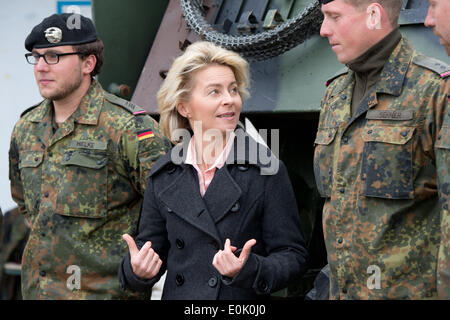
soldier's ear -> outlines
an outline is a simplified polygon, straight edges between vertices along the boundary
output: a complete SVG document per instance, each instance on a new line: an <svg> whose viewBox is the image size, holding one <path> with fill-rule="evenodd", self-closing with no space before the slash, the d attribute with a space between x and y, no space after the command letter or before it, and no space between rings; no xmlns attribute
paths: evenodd
<svg viewBox="0 0 450 320"><path fill-rule="evenodd" d="M91 74L95 67L97 62L97 59L95 55L93 54L90 55L82 60L83 65L82 70L84 74Z"/></svg>
<svg viewBox="0 0 450 320"><path fill-rule="evenodd" d="M380 4L376 3L373 3L368 6L366 11L367 13L367 19L366 24L368 29L371 30L377 30L381 29L381 17L385 12Z"/></svg>

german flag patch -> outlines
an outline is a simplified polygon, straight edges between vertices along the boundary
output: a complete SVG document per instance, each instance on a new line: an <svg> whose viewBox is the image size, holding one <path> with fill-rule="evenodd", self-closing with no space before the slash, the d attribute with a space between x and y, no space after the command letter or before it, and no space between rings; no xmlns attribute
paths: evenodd
<svg viewBox="0 0 450 320"><path fill-rule="evenodd" d="M154 135L153 131L149 130L143 130L145 131L141 131L137 133L138 139L139 141L149 138L154 137Z"/></svg>

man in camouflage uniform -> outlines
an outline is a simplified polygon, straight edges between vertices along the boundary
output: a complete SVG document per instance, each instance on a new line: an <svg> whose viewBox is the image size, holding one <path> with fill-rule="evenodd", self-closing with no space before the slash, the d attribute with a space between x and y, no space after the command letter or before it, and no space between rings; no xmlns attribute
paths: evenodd
<svg viewBox="0 0 450 320"><path fill-rule="evenodd" d="M450 166L450 110L447 105L447 111L444 116L443 124L439 136L440 138L435 145L436 161L441 161L437 165L440 171L437 174L441 201L443 206L441 220L441 242L438 259L438 296L442 299L450 299L450 217L449 213L450 201L450 174L449 170ZM425 22L425 26L434 28L434 32L440 39L441 44L445 47L447 53L450 57L450 0L429 0L429 10ZM447 100L450 101L450 92L447 92L448 96Z"/></svg>
<svg viewBox="0 0 450 320"><path fill-rule="evenodd" d="M80 15L61 14L48 17L33 29L25 42L28 63L34 64L34 73L41 95L46 99L25 111L13 129L10 151L10 175L12 195L31 227L31 233L22 260L22 291L24 299L102 299L147 298L121 289L117 278L117 271L121 258L127 251L121 234L136 232L143 196L148 174L155 161L169 149L168 140L163 137L156 122L140 108L106 92L94 78L101 66L103 57L103 45L98 38L92 21Z"/></svg>
<svg viewBox="0 0 450 320"><path fill-rule="evenodd" d="M449 137L441 131L447 109L447 95L450 89L447 75L450 67L441 62L418 53L399 32L398 21L402 0L322 0L323 22L320 35L327 37L339 61L348 67L329 80L322 102L319 124L315 144L314 170L319 191L326 199L323 211L324 234L330 268L330 299L420 299L437 297L437 258L441 237L440 217L443 209L439 202L443 195L437 187L436 173L448 174L448 160L439 159L442 155L435 152L434 146Z"/></svg>

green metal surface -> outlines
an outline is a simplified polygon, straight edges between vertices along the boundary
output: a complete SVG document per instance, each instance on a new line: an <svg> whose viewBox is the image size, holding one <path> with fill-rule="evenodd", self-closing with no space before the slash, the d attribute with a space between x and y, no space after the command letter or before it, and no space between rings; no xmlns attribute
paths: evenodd
<svg viewBox="0 0 450 320"><path fill-rule="evenodd" d="M170 0L130 0L126 1L118 0L92 0L92 11L98 34L104 43L105 47L105 58L103 67L99 77L99 81L105 89L109 88L111 84L119 85L124 84L130 86L130 94L124 97L130 99L133 93L160 24L168 4Z"/></svg>

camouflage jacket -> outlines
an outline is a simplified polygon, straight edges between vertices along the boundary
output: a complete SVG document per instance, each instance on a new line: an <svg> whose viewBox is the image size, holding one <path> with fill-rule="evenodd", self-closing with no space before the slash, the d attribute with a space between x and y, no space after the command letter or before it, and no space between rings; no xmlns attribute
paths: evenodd
<svg viewBox="0 0 450 320"><path fill-rule="evenodd" d="M140 108L103 90L98 82L94 80L76 111L57 130L53 128L53 109L51 101L46 100L24 112L13 130L9 155L11 190L13 198L31 225L31 233L22 259L22 294L25 299L104 299L145 298L119 289L117 270L121 259L127 252L127 245L121 238L123 233L135 234L148 175L153 163L170 148L170 143L162 136L157 123Z"/></svg>
<svg viewBox="0 0 450 320"><path fill-rule="evenodd" d="M323 226L330 270L331 284L330 299L417 299L437 297L437 257L441 236L440 215L444 212L438 198L444 196L442 192L438 195L436 173L448 171L448 159L438 159L443 153L436 155L434 147L443 123L450 81L439 75L449 69L445 64L417 53L404 37L396 47L385 65L378 81L363 99L353 118L350 109L355 78L353 71L343 72L328 82L328 87L322 101L318 130L315 142L314 171L319 192L326 198L323 211Z"/></svg>
<svg viewBox="0 0 450 320"><path fill-rule="evenodd" d="M450 110L447 102L447 107L444 118L444 122L441 128L435 147L436 159L438 171L437 173L440 196L441 202L443 209L441 216L441 242L438 259L438 298L443 299L450 300L450 217L449 213L450 203ZM448 96L446 101L450 102L450 92L447 91ZM447 78L450 74L450 70L447 74Z"/></svg>

